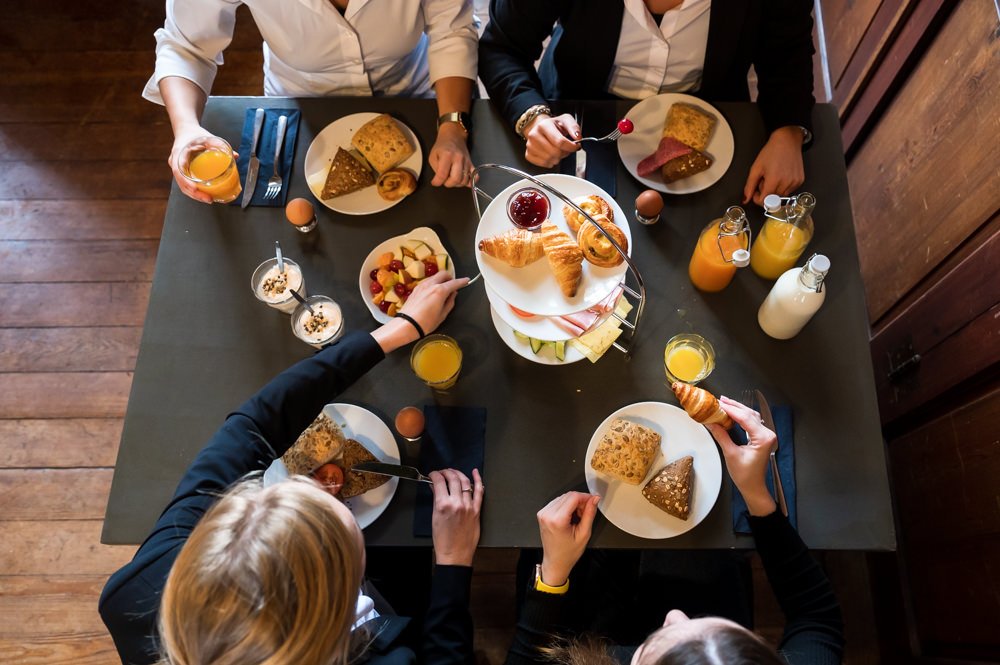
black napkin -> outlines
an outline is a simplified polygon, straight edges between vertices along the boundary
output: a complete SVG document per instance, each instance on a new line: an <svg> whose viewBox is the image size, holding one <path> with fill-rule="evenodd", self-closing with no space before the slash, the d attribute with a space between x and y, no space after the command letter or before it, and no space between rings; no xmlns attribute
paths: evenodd
<svg viewBox="0 0 1000 665"><path fill-rule="evenodd" d="M588 141L584 143L582 148L586 153L586 170L585 179L604 189L612 198L616 196L616 170L619 159L616 143L597 143ZM604 136L616 128L618 119L615 115L613 106L608 104L591 105L585 103L578 105L577 116L585 136ZM576 152L561 161L559 165L559 173L575 176Z"/></svg>
<svg viewBox="0 0 1000 665"><path fill-rule="evenodd" d="M425 429L421 442L419 470L426 475L433 471L448 468L458 469L472 480L472 470L477 468L482 475L484 459L486 409L481 407L450 407L429 405L424 407ZM415 537L430 537L433 506L433 496L429 486L421 483L417 489L416 503L414 512L413 531Z"/></svg>
<svg viewBox="0 0 1000 665"><path fill-rule="evenodd" d="M776 459L788 510L788 519L793 528L797 528L796 487L794 464L794 435L792 409L787 406L773 406L772 413L779 442ZM746 504L735 485L732 485L731 505L734 533L751 534ZM736 435L733 440L740 445L746 444L746 433L738 426L732 430ZM775 497L773 479L769 464L765 479L769 490Z"/></svg>
<svg viewBox="0 0 1000 665"><path fill-rule="evenodd" d="M300 111L293 109L266 109L256 154L260 162L254 195L250 205L270 207L284 207L291 184L290 179L301 115ZM283 140L279 171L283 179L282 189L278 196L271 200L264 199L268 181L273 175L276 134L278 118L284 114L287 118L286 132ZM250 159L253 128L256 107L246 109L237 163L241 183L246 187L246 177ZM232 204L241 205L243 196L242 192Z"/></svg>

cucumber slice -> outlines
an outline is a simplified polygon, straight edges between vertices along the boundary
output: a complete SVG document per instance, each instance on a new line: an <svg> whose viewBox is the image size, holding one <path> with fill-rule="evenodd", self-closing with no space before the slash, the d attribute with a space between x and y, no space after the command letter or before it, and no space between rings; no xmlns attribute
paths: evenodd
<svg viewBox="0 0 1000 665"><path fill-rule="evenodd" d="M566 341L557 341L553 343L555 348L555 353L557 360L561 361L565 361L565 353Z"/></svg>
<svg viewBox="0 0 1000 665"><path fill-rule="evenodd" d="M437 263L438 269L442 271L448 269L448 260L449 258L447 254L435 254L434 257Z"/></svg>
<svg viewBox="0 0 1000 665"><path fill-rule="evenodd" d="M530 338L526 335L518 331L514 330L513 332L515 336L515 338L523 342L528 342Z"/></svg>
<svg viewBox="0 0 1000 665"><path fill-rule="evenodd" d="M541 340L533 338L529 338L529 342L532 350L534 354L537 354L545 343Z"/></svg>

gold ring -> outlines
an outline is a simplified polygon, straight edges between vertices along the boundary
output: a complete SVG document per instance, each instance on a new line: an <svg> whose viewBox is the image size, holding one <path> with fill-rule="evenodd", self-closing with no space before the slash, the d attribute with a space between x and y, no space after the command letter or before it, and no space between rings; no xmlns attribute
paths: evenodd
<svg viewBox="0 0 1000 665"><path fill-rule="evenodd" d="M470 488L466 488L462 489L462 492L470 492L470 494L473 490L471 487Z"/></svg>

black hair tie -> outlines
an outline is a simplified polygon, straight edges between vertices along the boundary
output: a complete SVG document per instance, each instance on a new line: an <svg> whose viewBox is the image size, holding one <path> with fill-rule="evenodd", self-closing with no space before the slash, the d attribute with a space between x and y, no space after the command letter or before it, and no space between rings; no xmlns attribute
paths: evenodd
<svg viewBox="0 0 1000 665"><path fill-rule="evenodd" d="M397 312L395 316L403 319L407 321L415 328L418 333L420 339L423 339L425 337L425 333L421 326L413 318L406 314L401 312Z"/></svg>

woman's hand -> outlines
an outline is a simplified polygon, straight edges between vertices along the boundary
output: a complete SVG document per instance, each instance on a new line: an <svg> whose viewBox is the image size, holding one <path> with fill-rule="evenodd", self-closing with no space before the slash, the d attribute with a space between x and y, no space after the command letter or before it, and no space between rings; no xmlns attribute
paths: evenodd
<svg viewBox="0 0 1000 665"><path fill-rule="evenodd" d="M581 130L575 119L570 114L564 114L554 118L542 113L524 129L524 136L526 140L525 158L533 164L550 168L555 166L564 158L580 149L579 144L573 143L571 139L579 139L582 135Z"/></svg>
<svg viewBox="0 0 1000 665"><path fill-rule="evenodd" d="M449 272L441 271L417 284L400 311L411 317L418 323L425 334L430 334L441 324L454 307L457 291L469 284L469 278L453 279ZM414 326L404 319L396 317L371 333L387 355L396 349L418 339L419 334Z"/></svg>
<svg viewBox="0 0 1000 665"><path fill-rule="evenodd" d="M458 187L470 184L469 177L473 168L467 145L467 132L456 122L446 122L439 127L436 141L430 152L428 161L435 174L431 182L432 186Z"/></svg>
<svg viewBox="0 0 1000 665"><path fill-rule="evenodd" d="M199 125L193 125L177 133L168 160L168 164L181 191L187 196L198 201L209 204L213 203L212 196L197 189L195 185L182 174L178 166L181 152L186 145L196 138L213 135Z"/></svg>
<svg viewBox="0 0 1000 665"><path fill-rule="evenodd" d="M441 471L431 472L430 477L433 482L432 490L433 494L432 535L436 564L443 565L471 566L480 536L480 514L484 491L484 487L479 471L474 469L472 482L462 473L452 468Z"/></svg>
<svg viewBox="0 0 1000 665"><path fill-rule="evenodd" d="M543 550L541 569L541 578L544 583L551 586L561 586L566 582L572 569L584 552L591 536L592 525L596 515L599 496L575 492L568 492L553 500L537 513Z"/></svg>
<svg viewBox="0 0 1000 665"><path fill-rule="evenodd" d="M803 134L799 127L787 126L776 129L758 155L751 168L744 189L744 204L752 201L759 206L763 204L763 199L767 194L789 195L804 182L804 169L802 155Z"/></svg>
<svg viewBox="0 0 1000 665"><path fill-rule="evenodd" d="M769 457L777 442L776 434L762 424L759 413L736 401L725 397L720 397L721 408L747 433L748 443L742 446L735 444L725 429L715 423L707 426L723 452L729 474L746 502L751 515L762 516L774 512L776 505L766 486L765 477L769 462Z"/></svg>

